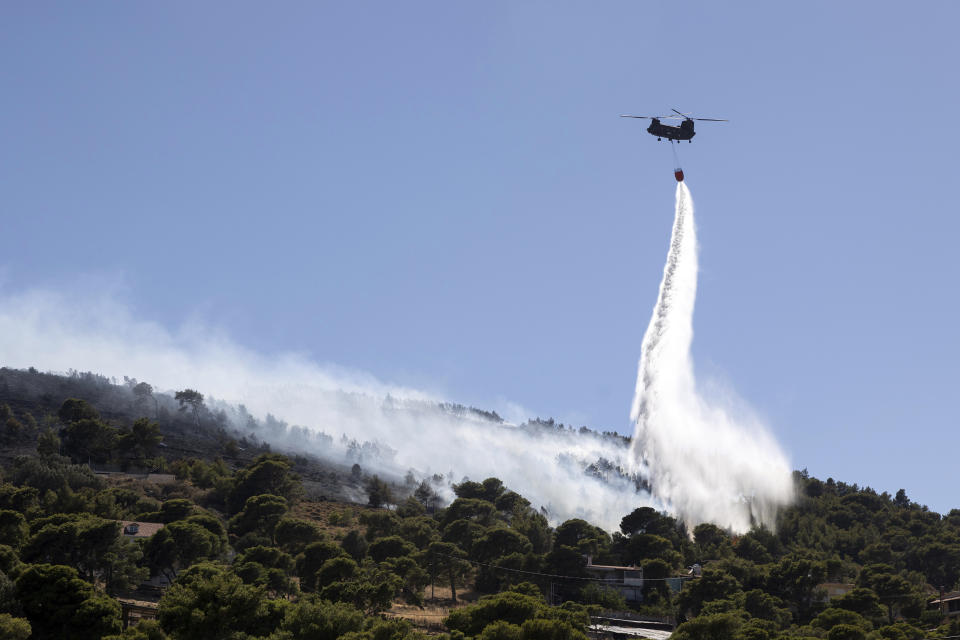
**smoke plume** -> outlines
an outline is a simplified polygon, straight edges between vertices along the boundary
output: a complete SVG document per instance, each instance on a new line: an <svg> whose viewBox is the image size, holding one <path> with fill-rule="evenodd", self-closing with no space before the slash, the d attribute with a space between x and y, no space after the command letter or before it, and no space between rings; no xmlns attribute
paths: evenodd
<svg viewBox="0 0 960 640"><path fill-rule="evenodd" d="M706 520L742 533L755 522L773 527L776 509L792 498L790 463L760 421L743 408L737 413L717 400L708 400L698 393L690 352L693 335L692 324L697 285L698 261L693 202L685 183L679 182L676 193L676 212L669 251L656 305L643 341L631 418L636 427L631 449L633 459L649 476L654 498L694 525Z"/></svg>
<svg viewBox="0 0 960 640"><path fill-rule="evenodd" d="M189 388L200 390L215 409L223 409L239 431L248 429L251 415L267 426L255 435L278 447L343 461L359 455L363 470L399 479L411 472L417 479L444 476L436 488L450 497L450 482L496 476L544 510L554 523L577 516L615 531L622 517L641 505L668 510L691 525L708 521L743 532L755 521L771 524L776 507L788 500L791 487L787 460L757 420L740 417L697 394L689 352L698 271L692 203L685 185L678 185L676 221L658 302L643 342L633 415L637 432L631 447L622 438L558 428L555 424L504 423L491 414L448 405L440 395L380 381L371 375L317 362L296 353L268 356L247 349L215 330L193 322L175 330L139 319L111 293L90 294L95 287L78 287L74 293L40 290L0 295L0 366L57 372L88 371L115 378L129 377L148 382L160 392ZM272 429L278 418L299 429Z"/></svg>
<svg viewBox="0 0 960 640"><path fill-rule="evenodd" d="M629 466L629 448L624 439L576 431L553 424L510 424L488 414L449 404L437 394L383 382L370 375L312 361L295 353L266 356L244 348L218 332L194 323L175 331L138 319L115 296L36 290L0 297L0 366L65 373L77 369L120 379L127 377L150 383L158 392L197 388L215 409L223 409L242 433L248 429L248 416L259 418L263 428L254 435L282 450L311 453L337 461L357 460L365 471L400 480L410 471L418 479L444 476L436 489L450 499L450 482L494 476L544 510L553 523L577 516L615 531L621 518L638 506L656 503L624 470ZM277 419L301 428L271 431Z"/></svg>

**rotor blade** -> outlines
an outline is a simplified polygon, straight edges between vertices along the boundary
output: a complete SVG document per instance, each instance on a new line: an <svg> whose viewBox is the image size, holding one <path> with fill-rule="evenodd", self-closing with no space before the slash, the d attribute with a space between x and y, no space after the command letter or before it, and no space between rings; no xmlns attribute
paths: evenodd
<svg viewBox="0 0 960 640"><path fill-rule="evenodd" d="M724 119L702 118L691 118L691 119L699 121L705 121L724 122L729 122L729 120Z"/></svg>
<svg viewBox="0 0 960 640"><path fill-rule="evenodd" d="M689 116L673 108L671 108L671 110L685 118L689 118Z"/></svg>
<svg viewBox="0 0 960 640"><path fill-rule="evenodd" d="M681 119L676 116L645 116L635 115L621 114L620 117L634 118L643 119Z"/></svg>

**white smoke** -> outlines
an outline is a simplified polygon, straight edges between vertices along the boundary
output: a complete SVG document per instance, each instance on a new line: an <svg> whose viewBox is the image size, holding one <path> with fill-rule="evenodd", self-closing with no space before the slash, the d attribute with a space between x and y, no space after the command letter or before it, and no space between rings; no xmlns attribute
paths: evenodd
<svg viewBox="0 0 960 640"><path fill-rule="evenodd" d="M696 295L698 263L693 205L688 188L680 181L676 194L676 214L669 251L656 305L644 338L631 416L636 432L630 449L634 460L648 471L654 496L693 526L700 522L712 522L738 532L747 531L754 522L773 527L777 508L791 501L793 489L789 462L760 420L743 410L735 417L731 409L704 398L697 389L690 352L693 335L692 322Z"/></svg>
<svg viewBox="0 0 960 640"><path fill-rule="evenodd" d="M0 297L0 366L58 372L88 371L119 379L125 376L148 382L161 392L192 388L220 401L244 405L251 415L261 419L270 414L289 423L332 436L332 440L316 438L284 439L315 454L344 457L350 439L376 443L360 460L364 470L401 478L411 468L420 478L442 473L447 481L478 480L494 475L531 501L535 508L544 507L554 523L577 516L615 531L621 518L640 505L660 506L615 469L629 466L629 449L623 440L563 429L528 429L485 419L481 414L443 409L437 395L380 381L372 376L330 365L321 365L295 353L268 357L245 348L218 333L195 323L174 331L136 318L114 296L35 291ZM611 464L585 472L586 467L602 459Z"/></svg>
<svg viewBox="0 0 960 640"><path fill-rule="evenodd" d="M110 293L91 295L89 285L72 294L40 290L0 296L0 366L60 372L87 370L107 376L136 378L166 392L191 387L218 401L243 405L254 416L261 419L270 414L313 433L327 433L333 439L309 438L284 441L322 456L344 455L350 439L377 443L362 467L399 477L412 469L421 477L442 473L449 480L495 476L548 512L553 523L577 516L615 531L622 517L641 505L669 510L690 525L710 521L739 532L749 529L752 519L772 526L776 507L790 499L789 463L757 419L731 418L732 413L697 395L689 353L697 273L697 257L692 204L685 185L677 186L677 216L660 294L643 346L633 414L637 432L631 448L618 439L568 430L534 429L491 421L476 413L452 411L437 404L444 399L435 394L382 382L371 375L313 361L299 354L262 355L241 346L219 332L194 322L175 331L138 319ZM637 489L636 476L650 479L654 494Z"/></svg>

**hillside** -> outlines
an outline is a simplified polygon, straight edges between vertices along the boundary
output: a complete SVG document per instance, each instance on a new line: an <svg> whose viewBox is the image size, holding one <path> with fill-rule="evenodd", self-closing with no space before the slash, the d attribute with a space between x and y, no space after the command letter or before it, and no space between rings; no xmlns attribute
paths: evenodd
<svg viewBox="0 0 960 640"><path fill-rule="evenodd" d="M279 421L252 421L248 433L238 431L226 410L186 389L172 396L152 392L134 380L121 384L88 373L63 376L0 369L3 483L0 487L0 638L118 637L124 608L151 618L122 631L124 638L361 638L375 640L442 634L454 637L569 640L612 634L597 625L605 619L643 618L677 626L672 635L681 640L819 638L829 640L920 640L960 635L949 599L941 606L931 601L960 587L960 510L938 515L899 492L892 495L852 484L795 473L796 502L778 513L776 530L758 527L738 536L707 522L688 530L681 520L645 507L622 513L618 530L606 530L580 518L552 522L539 507L499 480L400 477L390 482L364 468L372 444L356 443L357 463L277 452L256 435L282 430ZM141 523L144 535L135 539L120 535L120 521Z"/></svg>
<svg viewBox="0 0 960 640"><path fill-rule="evenodd" d="M404 443L365 439L350 430L350 425L326 424L329 433L316 428L292 425L269 414L260 419L250 414L243 405L232 405L191 390L179 401L176 394L155 390L149 383L128 379L119 382L94 373L71 372L67 375L0 368L0 405L7 405L15 415L31 416L3 437L6 446L0 456L9 460L20 452L31 452L45 416L53 420L66 398L81 398L94 405L105 423L118 428L128 428L142 417L154 422L163 439L162 458L167 461L193 457L212 459L218 456L231 465L245 464L261 453L276 451L290 453L308 496L351 501L366 501L362 486L363 477L373 473L399 486L427 479L436 491L450 498L452 484L465 476L462 470L445 468L441 473L424 472L396 463L396 448ZM402 404L388 397L383 403L394 406L384 415L415 424L418 416L447 416L455 423L466 422L480 431L506 430L523 433L533 444L538 439L590 439L616 451L624 450L630 440L612 432L600 434L581 426L577 431L551 420L535 419L518 426L505 426L497 413L450 403L410 402ZM571 472L601 483L633 485L637 491L650 488L646 479L625 473L617 462L599 454L579 460L563 459L572 466ZM128 451L116 451L89 460L99 469L151 467L162 461L138 459ZM340 404L379 403L376 399L336 393L333 401Z"/></svg>

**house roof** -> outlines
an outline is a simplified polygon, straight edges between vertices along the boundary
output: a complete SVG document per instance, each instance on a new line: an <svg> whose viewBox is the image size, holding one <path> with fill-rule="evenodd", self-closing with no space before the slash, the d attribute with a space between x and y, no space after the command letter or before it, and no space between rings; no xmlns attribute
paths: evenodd
<svg viewBox="0 0 960 640"><path fill-rule="evenodd" d="M617 566L609 565L587 564L584 568L588 570L592 569L611 570L638 571L642 571L642 568L634 566Z"/></svg>
<svg viewBox="0 0 960 640"><path fill-rule="evenodd" d="M124 535L135 538L146 538L152 536L165 526L161 523L142 522L136 521L127 521L121 520L117 522L121 523L121 534ZM137 525L137 532L132 534L127 533L127 527L132 524Z"/></svg>
<svg viewBox="0 0 960 640"><path fill-rule="evenodd" d="M931 604L937 604L941 602L953 601L960 599L960 591L953 591L944 594L942 598L937 598L931 601Z"/></svg>

